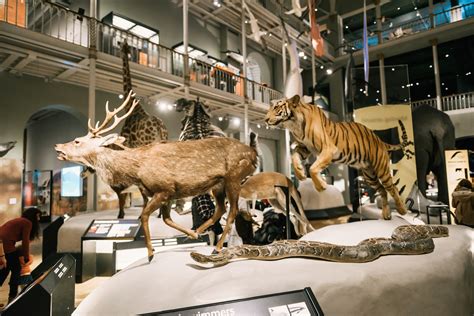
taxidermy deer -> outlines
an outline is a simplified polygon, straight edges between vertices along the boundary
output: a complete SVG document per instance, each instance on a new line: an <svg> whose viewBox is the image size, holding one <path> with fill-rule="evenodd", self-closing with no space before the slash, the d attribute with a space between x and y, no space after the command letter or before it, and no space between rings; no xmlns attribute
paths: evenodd
<svg viewBox="0 0 474 316"><path fill-rule="evenodd" d="M282 190L278 186L284 186L289 188L290 198L294 201L294 205L290 202L290 214L296 218L296 223L293 222L297 235L302 236L314 230L305 215L303 206L297 190L291 181L285 175L274 172L262 172L248 178L245 183L241 186L240 197L248 200L267 199L272 206L277 210L282 211L286 210L286 198Z"/></svg>
<svg viewBox="0 0 474 316"><path fill-rule="evenodd" d="M222 249L225 238L229 232L238 210L238 201L241 181L255 171L257 161L256 134L251 134L251 146L245 145L234 139L228 138L215 138L182 142L154 143L135 148L128 148L123 145L125 138L115 133L106 135L132 112L139 101L135 100L127 113L119 117L118 113L123 109L133 96L131 91L121 106L110 112L106 103L106 115L103 124L92 127L89 120L89 133L66 144L58 144L54 147L58 154L58 159L76 162L95 169L98 175L110 185L118 185L122 183L137 185L139 189L151 198L142 211L141 220L145 235L149 262L154 257L150 239L149 217L158 207L162 211L164 223L186 234L192 238L196 238L225 213L225 196L229 200L230 210L225 229L215 248L219 251ZM216 213L195 231L183 227L173 222L170 216L170 200L203 194L211 190L217 202ZM113 118L113 122L108 128L106 126Z"/></svg>

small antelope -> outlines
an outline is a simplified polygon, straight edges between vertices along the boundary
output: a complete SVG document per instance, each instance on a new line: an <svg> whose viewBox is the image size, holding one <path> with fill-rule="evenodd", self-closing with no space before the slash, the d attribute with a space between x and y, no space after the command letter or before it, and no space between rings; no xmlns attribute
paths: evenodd
<svg viewBox="0 0 474 316"><path fill-rule="evenodd" d="M89 133L66 144L58 144L54 147L58 154L58 159L76 162L94 169L103 180L110 185L134 184L151 199L142 210L141 218L148 250L148 260L153 260L153 249L150 242L149 217L156 209L160 208L165 223L195 239L225 213L225 197L229 200L230 211L224 231L216 246L216 250L221 251L226 236L229 232L238 210L238 201L241 181L254 172L257 163L256 134L251 134L251 146L245 145L234 139L228 138L215 138L182 142L154 143L135 148L128 148L123 145L124 138L115 133L104 135L115 127L133 111L139 101L133 100L132 107L121 117L117 116L133 96L131 91L121 106L110 112L106 103L106 117L101 125L97 124L93 128L89 122ZM170 216L170 200L203 194L211 190L217 202L216 213L194 232L173 222ZM113 118L114 122L110 126L106 127Z"/></svg>
<svg viewBox="0 0 474 316"><path fill-rule="evenodd" d="M290 202L294 201L294 204L290 203L290 212L296 219L296 223L293 222L297 235L302 236L314 230L307 218L304 212L304 209L300 197L296 188L289 178L280 173L272 172L262 172L249 177L241 187L240 196L241 197L248 200L267 199L276 210L283 211L286 209L286 198L282 190L278 186L288 187L290 196Z"/></svg>

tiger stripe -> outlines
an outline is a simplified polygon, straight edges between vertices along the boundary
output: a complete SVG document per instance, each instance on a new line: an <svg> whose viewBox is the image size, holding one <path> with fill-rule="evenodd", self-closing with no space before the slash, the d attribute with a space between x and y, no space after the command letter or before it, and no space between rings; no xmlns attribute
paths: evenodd
<svg viewBox="0 0 474 316"><path fill-rule="evenodd" d="M366 182L381 194L383 201L383 214L386 219L390 218L390 212L387 199L387 191L393 196L398 212L402 214L406 214L406 208L402 202L391 176L388 151L402 149L408 144L405 127L400 122L403 142L398 145L391 145L384 142L371 130L362 124L354 122L334 122L327 118L322 110L315 106L301 102L298 95L290 99L282 99L273 101L265 119L266 123L271 126L282 126L289 129L296 141L298 150L293 153L293 163L302 164L301 160L306 158L300 152L305 151L317 155L317 159L309 169L316 189L321 190L325 188L326 184L319 176L319 172L333 162L342 163L361 170Z"/></svg>

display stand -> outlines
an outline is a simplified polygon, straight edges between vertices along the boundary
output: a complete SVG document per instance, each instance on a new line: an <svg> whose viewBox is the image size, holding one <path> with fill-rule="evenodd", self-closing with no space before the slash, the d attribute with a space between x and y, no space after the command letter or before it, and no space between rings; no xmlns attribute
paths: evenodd
<svg viewBox="0 0 474 316"><path fill-rule="evenodd" d="M62 216L57 218L45 228L43 229L42 233L43 237L42 244L42 257L44 261L48 256L53 255L57 253L58 237L58 232L60 228L63 224L66 219Z"/></svg>
<svg viewBox="0 0 474 316"><path fill-rule="evenodd" d="M319 316L324 314L310 287L307 287L301 290L271 294L267 295L216 303L183 308L165 311L146 313L140 315L145 315L149 316L156 315L170 316L178 315L183 316L206 315L268 315L272 316L281 315Z"/></svg>
<svg viewBox="0 0 474 316"><path fill-rule="evenodd" d="M275 187L277 187L281 189L285 195L285 201L286 201L285 205L286 211L285 209L286 215L286 232L287 240L291 239L290 218L290 201L289 188L286 186L279 185L275 185Z"/></svg>
<svg viewBox="0 0 474 316"><path fill-rule="evenodd" d="M79 267L80 271L78 282L84 282L95 276L111 276L115 273L114 266L114 254L113 256L114 243L119 242L127 242L137 240L141 226L141 221L137 219L102 219L98 220L93 220L84 234L81 238L81 262Z"/></svg>
<svg viewBox="0 0 474 316"><path fill-rule="evenodd" d="M50 315L56 316L71 315L74 309L75 285L75 259L70 255L64 255L47 266L47 270L43 264L44 271L27 287L3 310L1 314L7 316L11 316L19 315L26 316L33 315L37 316Z"/></svg>
<svg viewBox="0 0 474 316"><path fill-rule="evenodd" d="M434 204L436 205L427 205L426 208L427 224L430 224L430 210L434 210L438 212L439 214L440 225L441 224L443 224L442 216L442 212L445 211L447 215L447 224L451 224L451 216L449 206L447 205L442 204L440 205Z"/></svg>

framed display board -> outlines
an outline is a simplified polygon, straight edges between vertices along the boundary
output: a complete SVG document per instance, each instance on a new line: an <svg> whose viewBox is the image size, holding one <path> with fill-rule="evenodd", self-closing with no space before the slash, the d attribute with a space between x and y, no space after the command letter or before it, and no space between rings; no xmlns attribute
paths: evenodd
<svg viewBox="0 0 474 316"><path fill-rule="evenodd" d="M52 170L34 170L32 171L25 171L23 177L23 210L24 210L30 207L37 207L41 212L41 222L47 222L51 221L51 213L52 205L51 201L52 189Z"/></svg>
<svg viewBox="0 0 474 316"><path fill-rule="evenodd" d="M164 315L168 316L175 315L185 316L204 315L252 315L287 316L294 315L303 316L324 315L324 314L311 289L308 287L300 290L278 293L255 297L203 305L183 308L172 310L153 312L139 315Z"/></svg>

